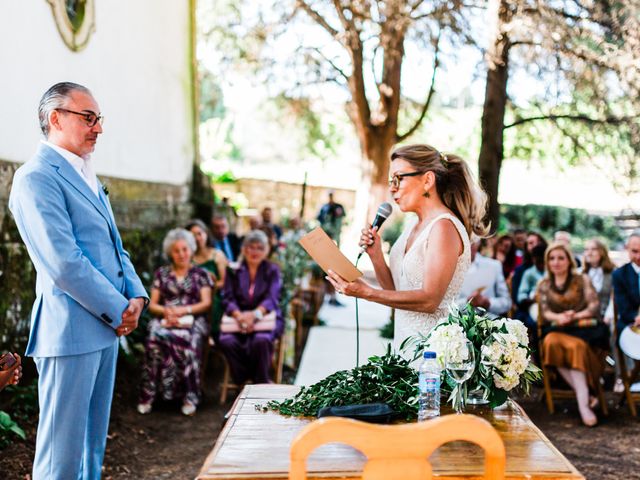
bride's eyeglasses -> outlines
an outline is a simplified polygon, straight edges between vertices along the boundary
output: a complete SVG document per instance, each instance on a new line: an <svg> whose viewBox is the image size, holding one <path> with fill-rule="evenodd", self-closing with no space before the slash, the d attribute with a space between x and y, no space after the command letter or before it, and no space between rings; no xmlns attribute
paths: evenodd
<svg viewBox="0 0 640 480"><path fill-rule="evenodd" d="M421 175L427 172L422 171L416 171L414 172L400 173L396 173L388 180L388 184L390 188L397 189L400 187L401 182L403 178Z"/></svg>

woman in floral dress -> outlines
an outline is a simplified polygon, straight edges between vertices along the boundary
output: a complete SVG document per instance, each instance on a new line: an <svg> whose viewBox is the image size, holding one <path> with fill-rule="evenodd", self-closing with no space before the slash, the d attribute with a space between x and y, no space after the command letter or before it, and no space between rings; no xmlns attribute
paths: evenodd
<svg viewBox="0 0 640 480"><path fill-rule="evenodd" d="M145 351L145 361L142 374L142 385L138 410L142 415L150 412L154 401L158 396L165 400L182 398L182 414L193 415L199 402L200 392L200 367L203 344L207 339L209 332L207 317L211 307L212 283L208 272L192 264L193 253L196 249L195 239L191 233L183 229L173 229L166 235L162 248L172 264L160 268L155 272L149 308L150 313L156 317L150 321Z"/></svg>

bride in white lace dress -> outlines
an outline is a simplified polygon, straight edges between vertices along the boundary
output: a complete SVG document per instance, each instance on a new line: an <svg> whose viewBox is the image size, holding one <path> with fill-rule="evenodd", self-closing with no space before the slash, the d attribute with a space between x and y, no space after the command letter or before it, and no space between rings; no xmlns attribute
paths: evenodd
<svg viewBox="0 0 640 480"><path fill-rule="evenodd" d="M360 245L367 245L366 253L370 256L381 289L374 288L363 281L348 282L333 272L329 272L329 280L339 292L377 302L396 309L395 318L394 345L396 350L407 337L420 333L427 334L439 319L447 315L448 307L456 298L470 263L470 235L485 236L489 228L483 223L487 197L474 180L465 161L456 155L445 155L429 145L409 145L397 149L392 153L390 171L390 192L402 212L415 212L416 218L410 222L392 248L387 266L382 252L380 237L375 229L363 229Z"/></svg>

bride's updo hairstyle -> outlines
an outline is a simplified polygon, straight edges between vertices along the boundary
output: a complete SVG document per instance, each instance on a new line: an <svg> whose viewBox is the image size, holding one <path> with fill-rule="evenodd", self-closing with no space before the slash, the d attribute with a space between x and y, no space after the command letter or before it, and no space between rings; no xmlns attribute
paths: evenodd
<svg viewBox="0 0 640 480"><path fill-rule="evenodd" d="M418 171L425 172L431 171L435 174L436 182L436 191L443 202L458 218L463 224L469 236L487 237L489 230L489 226L484 220L486 213L487 195L475 181L465 160L454 154L444 154L431 146L423 144L415 144L399 147L391 155L391 161L398 159L406 161Z"/></svg>

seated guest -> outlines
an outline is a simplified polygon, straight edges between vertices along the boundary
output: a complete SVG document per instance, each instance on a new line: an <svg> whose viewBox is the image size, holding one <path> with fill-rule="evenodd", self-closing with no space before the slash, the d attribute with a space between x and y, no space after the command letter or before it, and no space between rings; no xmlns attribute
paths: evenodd
<svg viewBox="0 0 640 480"><path fill-rule="evenodd" d="M495 243L493 258L501 262L505 279L509 277L515 268L516 264L515 246L512 237L507 234L499 237Z"/></svg>
<svg viewBox="0 0 640 480"><path fill-rule="evenodd" d="M544 365L548 367L556 367L559 373L575 392L581 418L585 425L594 426L597 422L597 418L590 406L589 388L595 391L604 367L604 353L608 347L608 328L600 321L600 310L597 294L588 276L577 273L572 253L567 246L561 243L554 243L548 247L545 256L546 277L538 285L538 296L543 327L543 338L541 350Z"/></svg>
<svg viewBox="0 0 640 480"><path fill-rule="evenodd" d="M533 265L524 271L517 293L517 302L519 314L517 318L524 322L529 328L534 330L538 318L532 318L529 312L531 305L535 303L536 299L537 286L544 276L545 260L545 255L546 247L543 245L538 245L531 251L531 257Z"/></svg>
<svg viewBox="0 0 640 480"><path fill-rule="evenodd" d="M526 249L527 233L523 228L518 228L513 231L513 237L515 249L516 261L516 267L523 263Z"/></svg>
<svg viewBox="0 0 640 480"><path fill-rule="evenodd" d="M589 277L598 295L600 304L600 317L605 320L605 323L609 323L606 315L609 308L612 291L612 273L615 267L609 256L608 250L605 244L597 239L590 239L585 243L584 256L584 271Z"/></svg>
<svg viewBox="0 0 640 480"><path fill-rule="evenodd" d="M279 241L282 235L282 228L277 224L273 223L273 212L271 207L264 207L261 213L262 221L262 226L266 226L271 228L274 232L277 239Z"/></svg>
<svg viewBox="0 0 640 480"><path fill-rule="evenodd" d="M222 252L210 246L210 239L209 230L201 220L195 219L189 222L186 227L193 235L195 239L197 247L193 259L194 263L208 272L215 287L215 291L213 294L211 316L210 320L211 324L211 333L213 338L217 340L219 335L220 321L223 315L222 298L221 291L224 284L224 278L228 261Z"/></svg>
<svg viewBox="0 0 640 480"><path fill-rule="evenodd" d="M22 375L21 357L16 353L7 353L0 356L0 391L4 389L8 385L17 385ZM12 359L8 357L13 357L13 361Z"/></svg>
<svg viewBox="0 0 640 480"><path fill-rule="evenodd" d="M149 322L149 334L145 347L145 360L142 373L142 383L138 411L142 414L150 413L155 398L159 396L165 400L182 399L182 413L186 415L194 415L200 398L200 366L203 344L209 334L207 316L211 307L212 282L208 273L204 270L192 264L193 255L196 250L196 241L191 233L183 229L172 229L166 236L163 243L163 251L170 260L170 265L160 267L155 273L151 291L149 312L156 317Z"/></svg>
<svg viewBox="0 0 640 480"><path fill-rule="evenodd" d="M561 243L571 249L571 240L572 238L570 233L566 231L561 230L554 233L554 242ZM578 256L574 254L574 261L578 269L581 268L582 263Z"/></svg>
<svg viewBox="0 0 640 480"><path fill-rule="evenodd" d="M495 315L502 316L508 312L511 306L511 298L502 271L502 266L499 261L485 257L478 252L480 240L471 244L471 264L465 276L463 285L458 296L457 302L461 307L469 303L475 307L480 307Z"/></svg>
<svg viewBox="0 0 640 480"><path fill-rule="evenodd" d="M640 262L640 234L634 233L629 238L626 244L626 249L629 256L629 262L613 272L612 279L614 294L614 299L616 303L618 318L616 319L618 336L626 326L631 325L640 326L640 290L639 286Z"/></svg>
<svg viewBox="0 0 640 480"><path fill-rule="evenodd" d="M249 217L248 222L249 230L257 230L261 227L262 223L262 219L261 216L257 215L252 215L254 216Z"/></svg>
<svg viewBox="0 0 640 480"><path fill-rule="evenodd" d="M277 265L267 260L269 241L264 232L257 230L249 233L245 236L242 247L242 261L237 269L228 268L223 293L223 303L226 315L233 317L237 323L240 333L221 333L219 342L221 349L228 360L234 381L240 385L250 380L256 383L270 383L269 371L273 352L273 343L284 331L284 322L279 306L281 283L281 272ZM276 312L276 328L272 331L253 331L254 323L271 312Z"/></svg>
<svg viewBox="0 0 640 480"><path fill-rule="evenodd" d="M229 226L226 218L221 215L214 215L212 219L212 224L213 246L224 253L229 262L234 262L238 260L239 252L241 243L241 239L234 233L229 233Z"/></svg>
<svg viewBox="0 0 640 480"><path fill-rule="evenodd" d="M303 226L300 217L294 216L289 219L288 227L287 231L283 235L283 242L290 242L294 241L296 242L307 233Z"/></svg>
<svg viewBox="0 0 640 480"><path fill-rule="evenodd" d="M268 259L271 259L278 250L280 245L278 238L275 232L270 225L263 224L256 230L262 231L267 237L269 245L269 250L267 256Z"/></svg>
<svg viewBox="0 0 640 480"><path fill-rule="evenodd" d="M506 280L510 283L511 296L513 304L516 306L516 313L518 312L517 301L517 297L519 286L522 280L522 276L527 269L533 265L531 254L531 252L536 245L544 245L544 249L546 250L547 244L546 240L541 235L536 232L528 232L526 239L526 244L524 254L523 263L514 269L514 270L510 278Z"/></svg>

